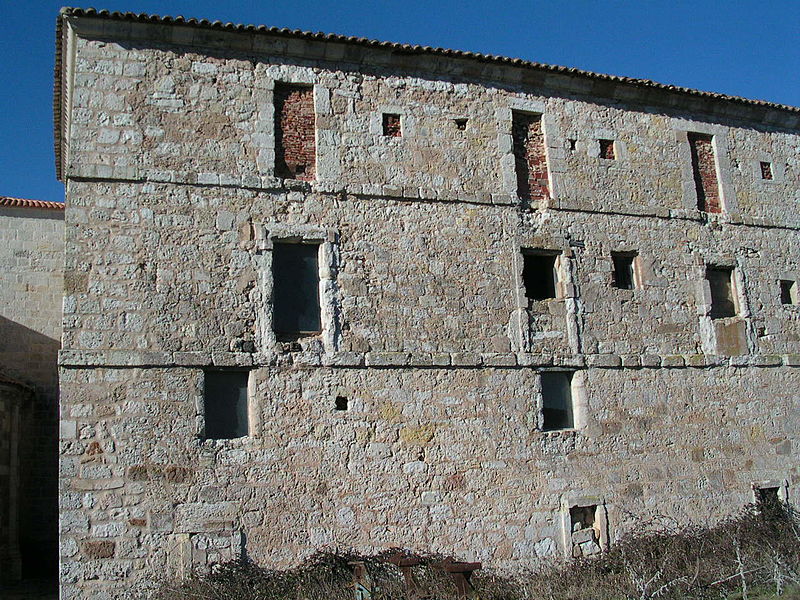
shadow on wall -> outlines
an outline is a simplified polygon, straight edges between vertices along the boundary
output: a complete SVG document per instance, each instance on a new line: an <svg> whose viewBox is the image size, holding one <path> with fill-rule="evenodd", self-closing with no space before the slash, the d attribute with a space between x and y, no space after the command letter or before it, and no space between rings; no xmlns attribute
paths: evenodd
<svg viewBox="0 0 800 600"><path fill-rule="evenodd" d="M19 531L23 574L24 578L57 577L57 533L58 515L57 492L58 460L58 377L57 358L61 340L50 338L0 315L0 372L32 387L35 393L34 400L22 413L20 427L19 470L21 475Z"/></svg>

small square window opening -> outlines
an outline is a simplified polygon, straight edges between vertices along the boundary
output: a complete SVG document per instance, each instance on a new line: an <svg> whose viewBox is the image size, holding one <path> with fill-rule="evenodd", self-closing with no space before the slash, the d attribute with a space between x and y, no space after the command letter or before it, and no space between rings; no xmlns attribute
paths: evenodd
<svg viewBox="0 0 800 600"><path fill-rule="evenodd" d="M760 166L761 178L764 180L772 180L773 178L772 166L770 162L761 161Z"/></svg>
<svg viewBox="0 0 800 600"><path fill-rule="evenodd" d="M554 431L574 428L574 419L573 402L571 386L573 373L569 372L546 372L541 374L541 379L543 431Z"/></svg>
<svg viewBox="0 0 800 600"><path fill-rule="evenodd" d="M557 254L546 254L523 251L523 280L526 298L530 300L542 300L556 298L556 286L558 279L556 267Z"/></svg>
<svg viewBox="0 0 800 600"><path fill-rule="evenodd" d="M575 558L594 555L601 552L601 541L600 528L598 527L597 510L597 505L591 505L589 506L575 506L570 508L570 519L571 555Z"/></svg>
<svg viewBox="0 0 800 600"><path fill-rule="evenodd" d="M319 244L277 243L273 244L272 258L273 265L273 328L280 341L291 341L303 336L319 334L321 330L321 317L319 291L319 268L318 264Z"/></svg>
<svg viewBox="0 0 800 600"><path fill-rule="evenodd" d="M792 280L780 280L781 303L785 305L795 305L799 303L798 294L798 285L796 281Z"/></svg>
<svg viewBox="0 0 800 600"><path fill-rule="evenodd" d="M711 294L711 310L709 316L713 319L731 317L736 316L737 311L732 280L732 269L721 267L708 267L706 273L706 278L709 283Z"/></svg>
<svg viewBox="0 0 800 600"><path fill-rule="evenodd" d="M383 135L389 137L402 137L401 121L401 117L399 114L387 113L383 113Z"/></svg>
<svg viewBox="0 0 800 600"><path fill-rule="evenodd" d="M249 435L248 401L248 385L249 373L245 371L204 371L204 408L205 428L204 439L230 439L242 437Z"/></svg>
<svg viewBox="0 0 800 600"><path fill-rule="evenodd" d="M348 398L343 396L337 396L335 399L335 411L347 411L349 407L348 406Z"/></svg>
<svg viewBox="0 0 800 600"><path fill-rule="evenodd" d="M599 144L599 156L604 159L615 160L616 158L614 140L601 139L598 140Z"/></svg>
<svg viewBox="0 0 800 600"><path fill-rule="evenodd" d="M631 290L636 288L635 261L636 253L612 253L612 258L614 270L613 277L613 286L620 289L626 289Z"/></svg>
<svg viewBox="0 0 800 600"><path fill-rule="evenodd" d="M468 121L468 119L464 118L458 118L454 120L456 126L458 130L462 131L466 130Z"/></svg>

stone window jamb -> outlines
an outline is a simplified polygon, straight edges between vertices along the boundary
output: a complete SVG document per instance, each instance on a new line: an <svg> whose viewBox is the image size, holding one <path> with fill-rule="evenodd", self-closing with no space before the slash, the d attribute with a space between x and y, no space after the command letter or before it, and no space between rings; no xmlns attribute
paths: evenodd
<svg viewBox="0 0 800 600"><path fill-rule="evenodd" d="M319 245L319 289L321 334L300 339L303 350L321 351L327 353L335 352L339 349L341 336L340 317L340 303L338 291L337 277L339 266L339 238L337 230L305 225L269 224L254 225L258 251L259 275L262 303L258 318L257 330L259 341L258 346L266 352L276 351L278 340L273 328L273 293L272 250L274 242L293 242ZM316 340L322 347L312 347Z"/></svg>
<svg viewBox="0 0 800 600"><path fill-rule="evenodd" d="M561 523L561 530L562 536L561 543L563 555L568 560L572 560L572 528L570 510L576 508L596 506L595 516L596 528L599 533L599 544L601 551L606 552L610 545L611 534L609 514L612 508L607 503L604 497L567 494L561 497L561 508L559 512L559 519Z"/></svg>
<svg viewBox="0 0 800 600"><path fill-rule="evenodd" d="M697 203L697 194L694 177L689 139L689 133L696 133L711 136L714 153L717 182L719 189L721 213L738 219L739 209L734 190L727 138L728 134L728 128L723 126L677 118L672 120L672 126L678 145L679 166L681 170L681 178L683 194L682 203L683 209L698 214Z"/></svg>
<svg viewBox="0 0 800 600"><path fill-rule="evenodd" d="M498 108L495 113L497 122L499 166L504 193L512 197L518 197L516 166L513 150L513 112L521 112L540 116L543 135L548 178L549 207L561 194L561 179L567 168L566 161L567 151L558 133L558 125L553 116L547 113L545 101L518 97L510 97L507 106Z"/></svg>
<svg viewBox="0 0 800 600"><path fill-rule="evenodd" d="M315 182L336 180L341 169L335 161L336 155L335 132L331 130L320 129L320 117L332 115L330 96L330 88L320 85L314 81L315 77L312 72L305 73L297 72L293 77L281 78L270 78L265 81L264 88L267 93L265 105L261 111L261 119L267 126L263 127L269 134L269 147L260 148L258 159L260 166L260 171L268 173L273 177L277 177L275 169L277 134L275 127L275 83L310 87L313 91L313 97L315 132Z"/></svg>
<svg viewBox="0 0 800 600"><path fill-rule="evenodd" d="M785 182L785 163L781 161L776 160L770 155L762 153L758 153L754 159L748 161L749 169L752 180L757 184L761 184L769 186ZM761 169L761 162L766 162L770 163L772 175L772 179L763 179Z"/></svg>

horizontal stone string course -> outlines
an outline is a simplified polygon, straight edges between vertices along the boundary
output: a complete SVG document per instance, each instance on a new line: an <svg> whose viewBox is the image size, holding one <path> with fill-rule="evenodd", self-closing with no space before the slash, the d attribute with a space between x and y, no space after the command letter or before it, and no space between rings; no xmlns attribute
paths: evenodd
<svg viewBox="0 0 800 600"><path fill-rule="evenodd" d="M290 567L324 546L372 554L396 546L496 569L525 569L542 561L600 552L656 514L680 523L719 520L769 488L788 499L798 496L800 309L782 290L800 279L800 212L797 110L510 61L307 34L216 28L68 10L60 20L58 163L68 184L62 333L60 483L62 597L69 600L95 595L132 599L163 578L178 580L244 555L269 568ZM615 287L614 257L630 257L630 285ZM282 326L275 323L275 299L296 293ZM294 256L304 286L295 286L280 257Z"/></svg>

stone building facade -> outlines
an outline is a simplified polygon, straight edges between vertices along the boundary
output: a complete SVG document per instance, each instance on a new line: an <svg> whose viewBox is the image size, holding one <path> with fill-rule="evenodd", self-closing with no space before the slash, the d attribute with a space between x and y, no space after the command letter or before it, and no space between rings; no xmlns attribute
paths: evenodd
<svg viewBox="0 0 800 600"><path fill-rule="evenodd" d="M66 8L57 19L56 166L67 187L64 327L60 366L61 401L60 512L62 598L128 597L163 576L177 577L244 554L263 565L287 567L324 545L370 552L393 546L450 554L501 569L525 566L542 558L592 554L655 513L682 521L719 519L764 493L791 500L798 491L800 208L800 109L496 57L312 33Z"/></svg>
<svg viewBox="0 0 800 600"><path fill-rule="evenodd" d="M0 197L0 565L0 583L26 576L55 576L57 564L58 377L57 354L60 347L62 313L64 250L64 207L63 203Z"/></svg>

